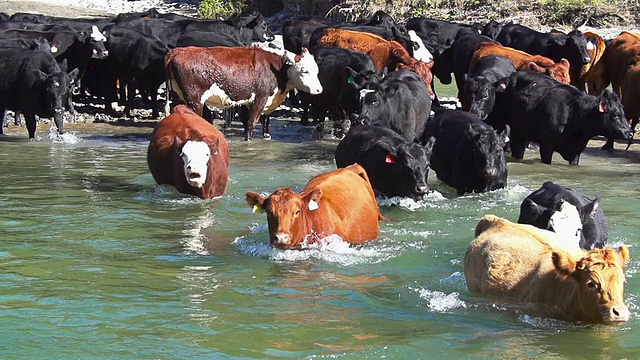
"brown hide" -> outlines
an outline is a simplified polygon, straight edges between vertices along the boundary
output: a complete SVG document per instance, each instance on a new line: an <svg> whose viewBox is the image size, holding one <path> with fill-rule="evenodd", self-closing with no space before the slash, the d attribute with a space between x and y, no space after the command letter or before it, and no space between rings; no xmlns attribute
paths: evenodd
<svg viewBox="0 0 640 360"><path fill-rule="evenodd" d="M323 36L316 42L318 46L340 47L362 52L368 54L371 58L379 74L386 67L392 72L400 62L408 65L413 63L418 60L413 59L402 45L395 41L389 41L377 35L368 33L355 31L332 28L327 28Z"/></svg>
<svg viewBox="0 0 640 360"><path fill-rule="evenodd" d="M569 84L570 80L569 71L570 63L565 59L558 63L546 57L539 55L532 55L522 51L490 42L483 42L480 46L474 53L470 62L469 73L473 72L476 64L479 59L489 55L496 55L508 58L513 62L516 70L528 70L537 71L548 75L560 82L564 84Z"/></svg>
<svg viewBox="0 0 640 360"><path fill-rule="evenodd" d="M588 91L589 94L599 96L606 87L609 81L607 75L602 73L606 71L605 66L599 66L599 62L604 65L603 57L606 47L604 40L597 34L590 32L585 32L583 35L588 39L595 40L594 49L587 51L591 59L589 63L579 67L575 67L570 70L571 84L583 91Z"/></svg>
<svg viewBox="0 0 640 360"><path fill-rule="evenodd" d="M625 265L629 258L629 251L624 245L617 249L606 248L588 251L580 249L575 243L566 239L555 233L528 225L514 223L492 215L486 215L477 224L475 233L476 237L469 246L464 259L464 271L468 289L473 292L478 292L495 297L509 298L529 303L544 304L561 310L565 316L573 320L604 323L628 321L630 312L624 302Z"/></svg>
<svg viewBox="0 0 640 360"><path fill-rule="evenodd" d="M410 65L399 63L396 70L403 69L407 69L412 71L416 73L424 80L427 85L428 90L430 95L432 99L436 96L433 91L433 75L431 70L434 64L433 61L428 63L421 61L415 61Z"/></svg>
<svg viewBox="0 0 640 360"><path fill-rule="evenodd" d="M608 75L614 92L619 96L624 107L625 115L631 122L633 128L640 118L640 36L625 32L623 32L608 45L603 56L608 70Z"/></svg>
<svg viewBox="0 0 640 360"><path fill-rule="evenodd" d="M229 178L229 167L230 159L226 140L221 132L213 125L206 121L185 105L178 105L173 109L172 114L160 121L153 131L147 154L147 160L149 168L157 184L166 184L173 185L181 193L195 195L203 199L209 199L224 194L226 191ZM187 183L183 169L183 163L180 155L181 147L188 140L203 141L208 143L212 155L209 160L206 180L202 188L193 187Z"/></svg>
<svg viewBox="0 0 640 360"><path fill-rule="evenodd" d="M315 242L327 236L335 234L340 236L343 240L352 244L359 244L378 237L379 231L379 220L385 220L381 214L366 172L360 165L356 164L343 168L337 169L317 176L311 179L299 195L289 188L280 188L266 198L254 192L246 192L247 203L255 210L262 210L267 213L270 241L273 246L283 249L299 249L305 240L307 244Z"/></svg>

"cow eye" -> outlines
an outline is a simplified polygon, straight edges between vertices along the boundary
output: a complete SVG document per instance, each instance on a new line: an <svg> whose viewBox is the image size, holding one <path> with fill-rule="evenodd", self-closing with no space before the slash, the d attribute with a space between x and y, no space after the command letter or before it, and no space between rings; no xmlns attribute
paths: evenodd
<svg viewBox="0 0 640 360"><path fill-rule="evenodd" d="M300 214L301 210L299 209L293 214L296 216L298 216Z"/></svg>
<svg viewBox="0 0 640 360"><path fill-rule="evenodd" d="M592 280L591 280L587 282L587 286L592 289L597 290L599 290L599 284L596 282Z"/></svg>
<svg viewBox="0 0 640 360"><path fill-rule="evenodd" d="M414 42L413 45L413 50L417 50L419 49L419 45L418 44Z"/></svg>

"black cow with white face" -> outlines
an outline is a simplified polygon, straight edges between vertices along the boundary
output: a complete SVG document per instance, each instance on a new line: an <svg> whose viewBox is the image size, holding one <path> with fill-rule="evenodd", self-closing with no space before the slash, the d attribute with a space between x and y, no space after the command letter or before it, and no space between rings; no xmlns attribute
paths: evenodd
<svg viewBox="0 0 640 360"><path fill-rule="evenodd" d="M561 186L547 180L541 187L530 194L525 198L521 205L518 223L533 225L540 228L556 232L579 244L581 248L588 250L604 247L608 239L608 223L601 207L599 198L592 200L582 193L572 188Z"/></svg>
<svg viewBox="0 0 640 360"><path fill-rule="evenodd" d="M433 144L433 138L424 145L413 142L409 142L392 130L383 127L372 125L364 125L352 128L346 136L338 145L335 152L335 160L338 167L345 167L354 163L360 164L366 171L373 188L379 195L389 197L397 196L404 197L409 197L417 200L422 198L429 190L427 181L431 151Z"/></svg>
<svg viewBox="0 0 640 360"><path fill-rule="evenodd" d="M446 184L456 189L459 195L471 192L484 192L499 189L506 186L507 176L507 166L503 148L508 134L504 132L498 135L492 127L475 116L463 111L452 110L436 106L433 118L429 121L423 135L423 139L435 138L430 165L435 172L438 178Z"/></svg>
<svg viewBox="0 0 640 360"><path fill-rule="evenodd" d="M591 138L600 135L615 139L627 140L631 138L632 131L624 115L624 110L619 98L606 89L600 96L589 95L570 85L564 85L543 74L531 71L517 71L511 75L509 83L500 96L500 106L496 105L490 117L503 119L511 127L510 144L512 156L517 159L522 159L526 148L529 142L538 143L542 163L551 164L553 152L557 152L572 165L578 165L579 158Z"/></svg>
<svg viewBox="0 0 640 360"><path fill-rule="evenodd" d="M501 56L493 55L489 55L478 60L473 71L464 77L464 84L460 99L462 109L471 113L477 116L482 120L486 119L493 109L496 98L496 93L504 90L511 74L516 71L515 67L510 59Z"/></svg>
<svg viewBox="0 0 640 360"><path fill-rule="evenodd" d="M5 109L12 110L16 112L20 112L24 115L29 138L34 138L36 129L36 115L43 118L53 118L59 133L63 134L63 112L69 100L72 83L72 77L76 77L78 69L74 70L69 74L61 70L51 52L16 48L0 48L0 94L0 113L4 120Z"/></svg>
<svg viewBox="0 0 640 360"><path fill-rule="evenodd" d="M410 142L420 139L423 131L431 112L431 98L426 83L413 71L402 69L390 73L378 84L367 90L363 90L362 108L358 120L359 124L383 126L394 130Z"/></svg>

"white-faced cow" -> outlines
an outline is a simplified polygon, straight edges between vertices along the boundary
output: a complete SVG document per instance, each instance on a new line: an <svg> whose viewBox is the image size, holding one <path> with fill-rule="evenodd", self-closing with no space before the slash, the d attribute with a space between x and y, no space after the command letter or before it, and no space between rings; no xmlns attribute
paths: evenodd
<svg viewBox="0 0 640 360"><path fill-rule="evenodd" d="M173 185L179 192L197 196L203 199L209 199L226 193L229 176L229 164L230 160L227 143L222 133L213 125L206 121L184 105L178 105L173 109L173 113L158 123L152 134L151 140L148 148L147 159L148 165L155 180L158 184L166 184Z"/></svg>
<svg viewBox="0 0 640 360"><path fill-rule="evenodd" d="M270 114L283 102L289 91L295 89L313 94L322 93L322 86L318 78L318 67L312 55L305 48L300 56L287 51L283 56L257 48L229 47L214 47L208 48L186 47L170 50L165 59L165 68L168 87L176 94L178 99L185 103L201 116L203 112L203 107L207 104L220 109L244 105L249 107L248 119L242 119L245 132L245 140L251 140L253 129L262 114ZM265 132L263 136L270 139L270 134Z"/></svg>
<svg viewBox="0 0 640 360"><path fill-rule="evenodd" d="M630 257L628 248L622 244L618 249L606 248L587 251L579 248L576 243L568 242L558 234L529 225L513 223L493 215L486 215L478 223L475 230L475 238L469 246L464 259L464 273L469 291L500 298L508 298L532 304L541 304L553 307L561 311L559 317L577 321L583 321L597 323L615 323L627 321L631 315L624 301L625 266Z"/></svg>

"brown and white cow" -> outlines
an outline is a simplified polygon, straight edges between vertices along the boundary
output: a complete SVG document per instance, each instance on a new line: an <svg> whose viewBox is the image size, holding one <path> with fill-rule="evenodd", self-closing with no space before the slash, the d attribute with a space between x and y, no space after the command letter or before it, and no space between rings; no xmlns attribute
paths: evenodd
<svg viewBox="0 0 640 360"><path fill-rule="evenodd" d="M303 245L313 243L323 238L334 234L340 236L343 240L352 244L359 244L377 237L379 233L379 221L384 219L379 210L371 184L365 170L358 163L319 175L311 179L299 195L289 188L280 188L266 198L255 192L246 192L246 200L256 213L266 211L271 245L281 249L300 249Z"/></svg>
<svg viewBox="0 0 640 360"><path fill-rule="evenodd" d="M246 140L251 140L253 130L261 114L270 114L284 101L289 91L295 89L317 95L323 91L318 76L318 67L312 55L304 48L301 56L287 51L282 56L256 47L184 47L170 50L165 58L165 68L167 79L167 84L180 100L193 109L197 114L202 115L204 105L208 104L219 109L243 105L249 106L249 119L243 119ZM264 138L270 138L267 132ZM168 102L165 111L168 111Z"/></svg>
<svg viewBox="0 0 640 360"><path fill-rule="evenodd" d="M391 71L395 70L400 63L409 65L419 60L414 59L400 43L396 41L389 41L377 35L363 32L334 28L320 28L313 33L310 43L313 46L319 46L340 47L362 52L370 56L379 74L386 68Z"/></svg>
<svg viewBox="0 0 640 360"><path fill-rule="evenodd" d="M531 70L546 74L564 84L570 84L570 78L569 71L570 65L567 59L563 59L557 63L546 57L539 55L532 55L523 51L499 45L499 44L488 42L483 42L480 46L474 53L470 62L469 73L473 72L476 63L479 59L489 55L496 55L508 58L512 61L517 70Z"/></svg>
<svg viewBox="0 0 640 360"><path fill-rule="evenodd" d="M181 193L195 195L203 199L209 199L226 193L229 176L229 167L230 159L226 140L221 132L214 126L199 116L192 110L184 105L179 105L173 108L172 114L160 121L153 131L147 154L147 160L149 168L157 184L166 184L173 185Z"/></svg>
<svg viewBox="0 0 640 360"><path fill-rule="evenodd" d="M567 317L573 320L600 323L623 322L629 320L629 310L624 301L625 265L629 258L629 249L623 245L618 249L605 248L586 251L579 248L575 242L564 239L558 234L529 225L513 223L493 215L486 215L478 223L475 230L476 237L471 243L464 258L464 270L467 286L470 291L501 298L509 298L535 304L544 304L563 311L561 317Z"/></svg>

